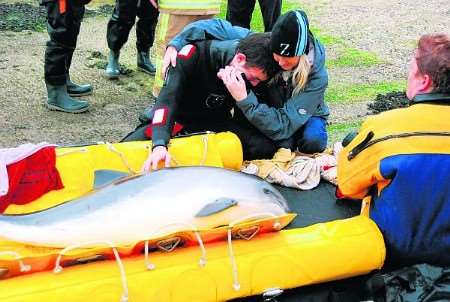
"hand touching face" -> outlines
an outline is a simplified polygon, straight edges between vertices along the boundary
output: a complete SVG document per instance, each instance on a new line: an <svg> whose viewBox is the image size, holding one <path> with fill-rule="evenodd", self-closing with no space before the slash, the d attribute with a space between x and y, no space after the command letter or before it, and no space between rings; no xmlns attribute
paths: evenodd
<svg viewBox="0 0 450 302"><path fill-rule="evenodd" d="M247 97L247 91L246 84L244 80L240 71L236 68L232 66L227 66L224 68L220 69L217 75L223 82L233 98L237 101L241 101Z"/></svg>

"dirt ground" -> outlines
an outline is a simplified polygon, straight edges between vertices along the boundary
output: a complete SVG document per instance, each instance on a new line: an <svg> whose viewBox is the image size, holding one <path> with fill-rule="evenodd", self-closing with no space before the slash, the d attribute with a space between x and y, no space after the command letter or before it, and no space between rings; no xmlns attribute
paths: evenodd
<svg viewBox="0 0 450 302"><path fill-rule="evenodd" d="M92 103L90 111L84 114L68 114L47 110L43 105L46 99L46 94L43 76L43 61L46 41L48 37L46 32L25 31L17 32L0 29L0 147L12 147L25 142L40 142L44 141L61 144L74 144L104 141L115 142L136 127L138 113L151 102L150 94L153 77L136 71L134 31L122 52L121 62L132 71L117 81L110 81L103 76L104 59L107 54L106 33L107 15L86 18L83 23L71 70L72 79L81 83L87 82L93 84L95 89L94 94L86 98ZM302 0L301 3L313 9L314 14L310 18L310 22L328 34L344 39L349 46L376 53L385 63L374 67L354 68L337 68L330 71L330 83L374 83L383 79L388 81L405 78L408 58L418 37L424 33L441 31L448 32L450 27L450 5L448 0L396 0L392 1L382 0L367 1L363 0L348 0L332 1ZM364 116L367 110L365 101L358 104L331 106L332 112L331 121L350 121L359 116ZM328 50L328 57L333 57L333 48Z"/></svg>

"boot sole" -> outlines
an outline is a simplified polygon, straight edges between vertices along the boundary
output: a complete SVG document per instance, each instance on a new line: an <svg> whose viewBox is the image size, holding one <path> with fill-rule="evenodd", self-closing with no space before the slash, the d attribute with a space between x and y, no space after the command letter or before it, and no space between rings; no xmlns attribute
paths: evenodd
<svg viewBox="0 0 450 302"><path fill-rule="evenodd" d="M118 80L120 76L116 76L104 75L105 78L109 80Z"/></svg>
<svg viewBox="0 0 450 302"><path fill-rule="evenodd" d="M120 76L120 72L119 74L109 74L105 72L103 75L104 75L104 77L110 80L114 80L119 79Z"/></svg>
<svg viewBox="0 0 450 302"><path fill-rule="evenodd" d="M86 92L84 93L70 93L68 90L68 95L72 97L76 97L87 96L92 95L93 91Z"/></svg>
<svg viewBox="0 0 450 302"><path fill-rule="evenodd" d="M47 108L53 111L58 111L68 113L72 113L76 114L79 113L83 113L89 110L90 106L76 110L70 111L54 105L50 104L46 103L48 104L45 104Z"/></svg>
<svg viewBox="0 0 450 302"><path fill-rule="evenodd" d="M143 68L140 67L136 68L140 71L141 71L147 74L154 75L155 75L156 72L151 72Z"/></svg>

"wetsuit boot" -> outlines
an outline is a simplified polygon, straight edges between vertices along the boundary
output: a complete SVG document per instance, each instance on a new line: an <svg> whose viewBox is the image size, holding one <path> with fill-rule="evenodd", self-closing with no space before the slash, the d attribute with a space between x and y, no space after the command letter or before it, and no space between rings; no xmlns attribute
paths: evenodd
<svg viewBox="0 0 450 302"><path fill-rule="evenodd" d="M149 74L154 75L156 71L156 68L150 60L149 57L149 52L139 51L137 53L137 63L138 69L144 72Z"/></svg>
<svg viewBox="0 0 450 302"><path fill-rule="evenodd" d="M120 51L116 51L110 50L108 58L108 63L106 69L106 76L110 79L116 79L118 78L120 74L120 70L119 61Z"/></svg>
<svg viewBox="0 0 450 302"><path fill-rule="evenodd" d="M75 97L91 95L93 90L93 89L92 85L88 84L79 85L72 82L69 75L67 73L66 78L67 92L69 96Z"/></svg>
<svg viewBox="0 0 450 302"><path fill-rule="evenodd" d="M67 85L63 85L57 86L46 83L47 90L48 94L47 106L50 110L54 110L59 111L70 113L81 113L86 111L89 109L89 105L88 101L82 100L78 100L70 97L67 92Z"/></svg>

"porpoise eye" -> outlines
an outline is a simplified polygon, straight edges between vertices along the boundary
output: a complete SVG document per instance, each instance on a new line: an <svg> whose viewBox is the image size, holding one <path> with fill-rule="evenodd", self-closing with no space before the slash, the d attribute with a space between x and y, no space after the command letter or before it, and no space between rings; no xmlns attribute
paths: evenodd
<svg viewBox="0 0 450 302"><path fill-rule="evenodd" d="M267 188L263 188L263 192L266 194L273 194L271 190Z"/></svg>

